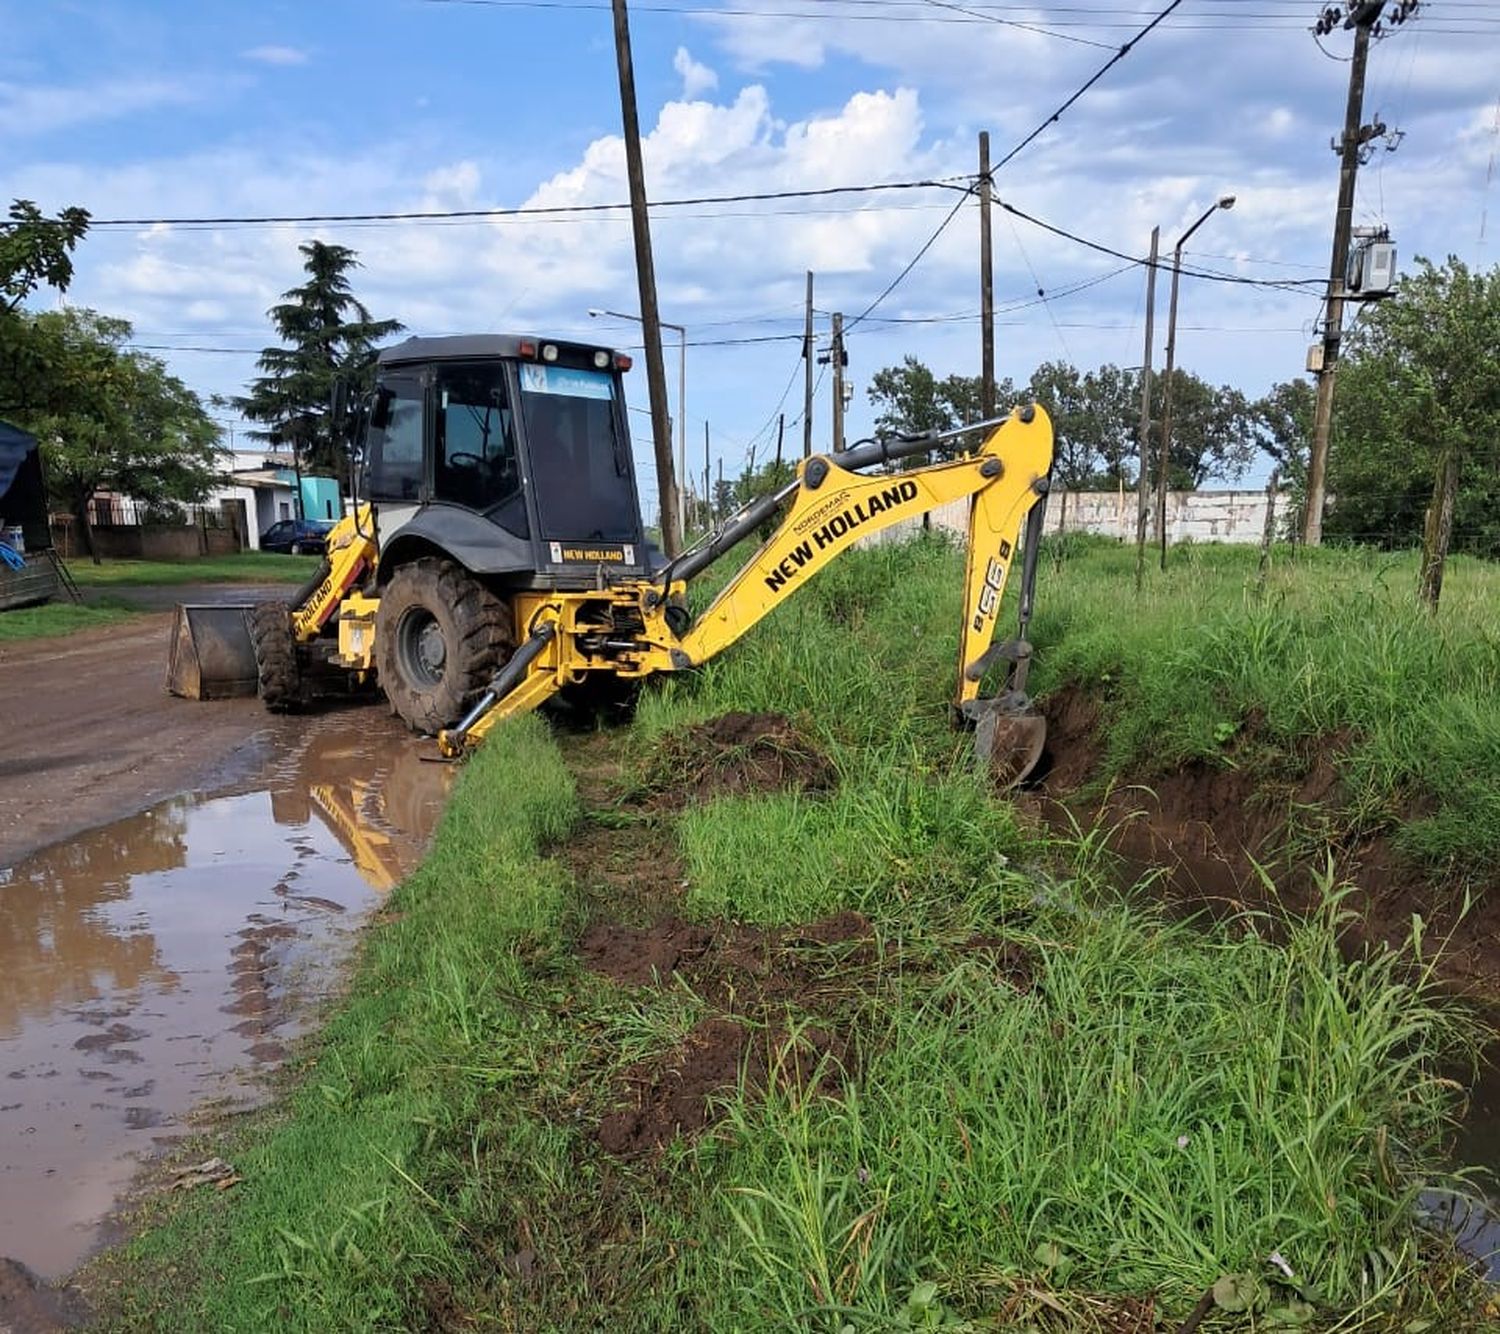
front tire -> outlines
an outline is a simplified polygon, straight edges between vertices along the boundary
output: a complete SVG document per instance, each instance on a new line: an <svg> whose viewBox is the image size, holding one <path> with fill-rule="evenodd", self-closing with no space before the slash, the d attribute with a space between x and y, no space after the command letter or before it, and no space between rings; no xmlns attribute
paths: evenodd
<svg viewBox="0 0 1500 1334"><path fill-rule="evenodd" d="M382 593L376 621L376 655L379 680L393 710L416 732L432 735L458 722L475 703L514 649L509 607L454 562L435 558L424 558L398 569Z"/></svg>
<svg viewBox="0 0 1500 1334"><path fill-rule="evenodd" d="M291 626L290 610L285 602L274 601L255 604L249 613L249 628L257 666L258 693L267 710L274 713L289 713L299 708L303 700L301 673Z"/></svg>

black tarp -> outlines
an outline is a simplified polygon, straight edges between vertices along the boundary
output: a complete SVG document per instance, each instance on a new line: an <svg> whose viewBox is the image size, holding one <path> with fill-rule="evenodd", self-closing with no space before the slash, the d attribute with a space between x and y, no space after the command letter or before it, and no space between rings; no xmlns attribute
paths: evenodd
<svg viewBox="0 0 1500 1334"><path fill-rule="evenodd" d="M0 420L0 528L18 525L24 528L28 550L43 550L51 546L47 501L39 451L35 438L13 426Z"/></svg>

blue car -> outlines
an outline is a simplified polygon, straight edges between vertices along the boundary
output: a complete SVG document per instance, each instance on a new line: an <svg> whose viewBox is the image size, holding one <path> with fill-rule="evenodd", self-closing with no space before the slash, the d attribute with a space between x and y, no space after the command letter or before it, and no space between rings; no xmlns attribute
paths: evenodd
<svg viewBox="0 0 1500 1334"><path fill-rule="evenodd" d="M328 521L301 519L295 520L287 519L275 523L261 535L259 546L260 551L295 554L323 554L326 549L326 536L335 525Z"/></svg>

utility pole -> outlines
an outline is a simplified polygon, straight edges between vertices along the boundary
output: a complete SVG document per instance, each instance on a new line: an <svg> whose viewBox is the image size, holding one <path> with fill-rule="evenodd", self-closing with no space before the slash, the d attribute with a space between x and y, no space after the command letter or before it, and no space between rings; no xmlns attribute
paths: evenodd
<svg viewBox="0 0 1500 1334"><path fill-rule="evenodd" d="M1382 3L1352 3L1345 27L1353 26L1355 33L1342 140L1338 148L1340 159L1339 193L1335 220L1321 364L1318 369L1313 438L1310 456L1306 513L1304 517L1304 543L1309 546L1320 546L1335 373L1340 349L1345 286L1357 171L1366 138L1361 128L1362 107L1371 30L1381 15ZM1327 31L1323 19L1318 28Z"/></svg>
<svg viewBox="0 0 1500 1334"><path fill-rule="evenodd" d="M979 137L980 274L981 296L981 372L980 399L981 419L987 420L996 416L995 351L991 218L992 184L990 170L990 143L988 131L981 131Z"/></svg>
<svg viewBox="0 0 1500 1334"><path fill-rule="evenodd" d="M713 497L710 485L710 433L709 422L705 418L704 427L704 448L703 493L705 502L707 517L706 527L711 530L713 526Z"/></svg>
<svg viewBox="0 0 1500 1334"><path fill-rule="evenodd" d="M813 426L812 410L813 400L813 368L814 360L813 337L813 273L809 270L806 274L806 290L803 353L805 368L803 424L803 458L811 457Z"/></svg>
<svg viewBox="0 0 1500 1334"><path fill-rule="evenodd" d="M653 438L654 454L658 479L660 519L664 549L670 558L680 553L682 545L667 396L661 334L630 41L626 0L612 0L615 40L630 197Z"/></svg>
<svg viewBox="0 0 1500 1334"><path fill-rule="evenodd" d="M833 439L832 448L835 453L844 449L844 417L845 413L844 380L845 355L843 337L843 315L835 312L832 316L832 338L830 354L833 376Z"/></svg>
<svg viewBox="0 0 1500 1334"><path fill-rule="evenodd" d="M1225 195L1216 200L1179 238L1174 248L1170 294L1166 354L1164 401L1157 487L1158 533L1161 570L1165 572L1167 555L1166 502L1170 464L1170 446L1172 433L1176 331L1182 254L1187 241L1216 211L1231 209L1236 201L1233 195Z"/></svg>
<svg viewBox="0 0 1500 1334"><path fill-rule="evenodd" d="M778 414L777 442L775 459L776 465L774 476L779 485L780 469L783 457L783 445L785 421L785 412Z"/></svg>
<svg viewBox="0 0 1500 1334"><path fill-rule="evenodd" d="M1149 503L1150 422L1154 331L1154 305L1160 230L1159 225L1152 230L1148 265L1145 310L1145 333L1142 372L1141 407L1138 431L1138 490L1136 584L1137 594L1142 588Z"/></svg>

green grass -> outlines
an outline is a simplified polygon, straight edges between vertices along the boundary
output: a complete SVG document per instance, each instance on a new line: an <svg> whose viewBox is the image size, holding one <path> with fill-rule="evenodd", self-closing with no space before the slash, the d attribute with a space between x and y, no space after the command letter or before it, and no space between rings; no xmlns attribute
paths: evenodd
<svg viewBox="0 0 1500 1334"><path fill-rule="evenodd" d="M1134 552L1109 542L1056 543L1041 569L1033 637L1039 648L1033 687L1041 693L1073 681L1104 701L1111 774L1146 781L1194 757L1221 761L1245 724L1254 719L1256 758L1267 775L1295 771L1309 743L1337 737L1343 746L1334 759L1347 791L1341 833L1393 830L1399 846L1435 871L1453 877L1492 878L1500 857L1500 579L1500 567L1464 558L1451 560L1439 612L1431 615L1415 603L1416 557L1361 550L1277 551L1265 587L1257 586L1254 549L1188 545L1173 550L1166 575L1150 569L1141 596L1134 594Z"/></svg>
<svg viewBox="0 0 1500 1334"><path fill-rule="evenodd" d="M301 583L311 576L320 561L318 557L255 552L243 552L233 555L170 561L107 559L97 565L83 557L69 561L69 570L81 586L126 586L208 582Z"/></svg>
<svg viewBox="0 0 1500 1334"><path fill-rule="evenodd" d="M187 1200L101 1273L125 1284L111 1324L122 1329L310 1330L389 1329L864 1331L921 1328L1118 1329L1109 1319L1149 1294L1174 1329L1209 1285L1228 1276L1253 1311L1217 1314L1206 1329L1275 1329L1277 1317L1341 1329L1467 1328L1481 1297L1413 1212L1419 1189L1449 1183L1440 1151L1457 1099L1442 1073L1471 1051L1470 1026L1405 955L1344 959L1337 947L1339 897L1277 942L1260 921L1170 923L1106 883L1095 844L1045 841L984 789L945 714L954 603L951 551L933 542L852 555L719 662L646 696L634 727L613 741L634 781L659 770L660 738L734 707L796 714L840 774L832 794L727 796L641 817L680 850L687 882L671 907L692 917L790 925L856 907L873 923L872 957L823 986L748 1018L799 1035L820 1027L844 1038L839 1096L787 1079L767 1093L728 1088L718 1130L635 1162L605 1155L592 1133L627 1067L672 1052L713 1005L683 989L627 990L585 972L573 947L588 911L612 909L581 856L577 881L549 849L576 832L581 803L556 740L536 717L498 729L461 777L426 863L393 897L394 920L372 927L354 983L280 1109L215 1144L246 1178L234 1191ZM589 827L626 830L606 807ZM1273 1251L1297 1274L1278 1283Z"/></svg>
<svg viewBox="0 0 1500 1334"><path fill-rule="evenodd" d="M0 612L0 642L10 642L34 638L66 635L79 630L96 628L116 623L129 617L133 613L126 607L96 602L88 606L59 602L32 607L24 607Z"/></svg>

